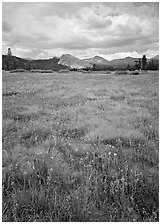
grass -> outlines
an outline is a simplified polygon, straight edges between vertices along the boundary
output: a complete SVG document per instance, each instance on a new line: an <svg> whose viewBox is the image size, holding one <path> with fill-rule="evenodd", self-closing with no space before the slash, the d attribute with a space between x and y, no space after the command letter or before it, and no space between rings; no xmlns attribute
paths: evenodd
<svg viewBox="0 0 161 224"><path fill-rule="evenodd" d="M138 76L116 75L103 75L95 73L84 74L80 72L71 72L67 74L60 74L55 72L51 74L21 73L11 74L3 71L3 89L2 108L3 116L2 129L3 159L2 170L3 194L2 213L3 221L11 222L36 221L46 222L65 221L100 222L121 221L126 222L137 221L159 221L159 175L158 171L159 161L159 107L158 103L159 91L158 72L142 73Z"/></svg>

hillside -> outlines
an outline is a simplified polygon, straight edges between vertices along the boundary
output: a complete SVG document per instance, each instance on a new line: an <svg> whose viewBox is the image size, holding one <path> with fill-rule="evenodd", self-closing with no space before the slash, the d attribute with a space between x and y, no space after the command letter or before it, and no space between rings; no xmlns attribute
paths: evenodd
<svg viewBox="0 0 161 224"><path fill-rule="evenodd" d="M55 57L51 58L53 59L47 59L43 60L45 59L41 60L43 59L37 60L33 60L31 61L31 65L33 69L51 69L55 71L62 69L66 69L67 67L58 63L59 59Z"/></svg>
<svg viewBox="0 0 161 224"><path fill-rule="evenodd" d="M153 57L154 60L159 60L159 55L155 55L157 56Z"/></svg>
<svg viewBox="0 0 161 224"><path fill-rule="evenodd" d="M111 61L110 65L116 67L127 67L128 65L131 66L135 66L136 62L137 60L138 62L138 58L127 57L125 58L119 59L115 59Z"/></svg>
<svg viewBox="0 0 161 224"><path fill-rule="evenodd" d="M59 59L55 57L54 57L50 59L30 60L20 58L15 56L9 57L6 55L2 55L2 69L6 70L10 70L19 68L28 69L26 70L35 69L50 69L56 71L61 69L65 69L67 67L58 63Z"/></svg>
<svg viewBox="0 0 161 224"><path fill-rule="evenodd" d="M156 55L155 57L148 59L148 62L151 62L153 59L154 62L158 62L159 64L159 55Z"/></svg>
<svg viewBox="0 0 161 224"><path fill-rule="evenodd" d="M156 55L156 56L148 60L148 64L147 68L153 70L158 70L159 68L159 55Z"/></svg>
<svg viewBox="0 0 161 224"><path fill-rule="evenodd" d="M69 54L63 54L60 59L58 63L62 65L64 65L71 68L72 69L76 68L75 69L91 68L93 67L93 65L78 58Z"/></svg>

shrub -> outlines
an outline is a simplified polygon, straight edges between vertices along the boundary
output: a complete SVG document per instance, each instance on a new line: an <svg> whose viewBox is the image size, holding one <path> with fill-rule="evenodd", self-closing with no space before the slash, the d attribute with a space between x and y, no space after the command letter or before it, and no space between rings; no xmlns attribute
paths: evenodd
<svg viewBox="0 0 161 224"><path fill-rule="evenodd" d="M33 69L29 71L32 73L53 73L53 70L47 70L37 69Z"/></svg>
<svg viewBox="0 0 161 224"><path fill-rule="evenodd" d="M23 69L14 69L16 70L11 70L10 73L25 72L27 72L27 70Z"/></svg>
<svg viewBox="0 0 161 224"><path fill-rule="evenodd" d="M116 75L123 75L127 74L127 71L116 71Z"/></svg>
<svg viewBox="0 0 161 224"><path fill-rule="evenodd" d="M131 73L134 75L139 75L139 71L137 70L136 70Z"/></svg>

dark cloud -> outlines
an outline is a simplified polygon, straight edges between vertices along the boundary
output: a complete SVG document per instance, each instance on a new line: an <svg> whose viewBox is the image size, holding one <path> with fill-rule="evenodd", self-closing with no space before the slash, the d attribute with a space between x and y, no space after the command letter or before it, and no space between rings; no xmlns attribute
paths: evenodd
<svg viewBox="0 0 161 224"><path fill-rule="evenodd" d="M116 17L120 15L122 14L117 12L112 12L107 14L109 15L107 16Z"/></svg>

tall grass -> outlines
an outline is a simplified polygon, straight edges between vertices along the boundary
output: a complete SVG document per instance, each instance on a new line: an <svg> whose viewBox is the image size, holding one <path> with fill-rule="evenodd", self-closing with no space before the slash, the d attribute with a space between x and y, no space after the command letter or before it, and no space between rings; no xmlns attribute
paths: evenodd
<svg viewBox="0 0 161 224"><path fill-rule="evenodd" d="M43 155L32 155L32 158L28 156L27 164L22 166L21 161L15 159L7 169L3 168L3 221L94 221L158 221L158 188L157 184L154 180L156 176L151 176L152 181L147 180L146 174L142 172L141 163L148 153L144 149L144 155L136 150L136 143L134 143L131 159L138 162L139 165L133 166L128 157L123 153L123 147L125 143L121 141L123 145L114 150L113 148L109 149L103 153L86 152L78 154L68 145L63 144L58 138L54 145L51 145L48 152ZM61 168L67 164L72 172L65 177L61 172ZM57 158L61 164L62 167L57 168L56 162ZM99 142L92 147L99 147Z"/></svg>
<svg viewBox="0 0 161 224"><path fill-rule="evenodd" d="M159 146L158 123L158 78L155 74L135 76L107 76L88 75L85 80L83 75L77 76L70 74L65 76L58 74L49 75L37 74L17 74L13 77L9 74L3 76L3 130L2 134L3 149L2 174L3 208L2 213L3 221L11 222L28 221L52 222L61 221L105 222L116 221L128 222L137 221L159 221L159 180L158 168L159 160L158 152ZM25 89L23 95L21 89Z"/></svg>

